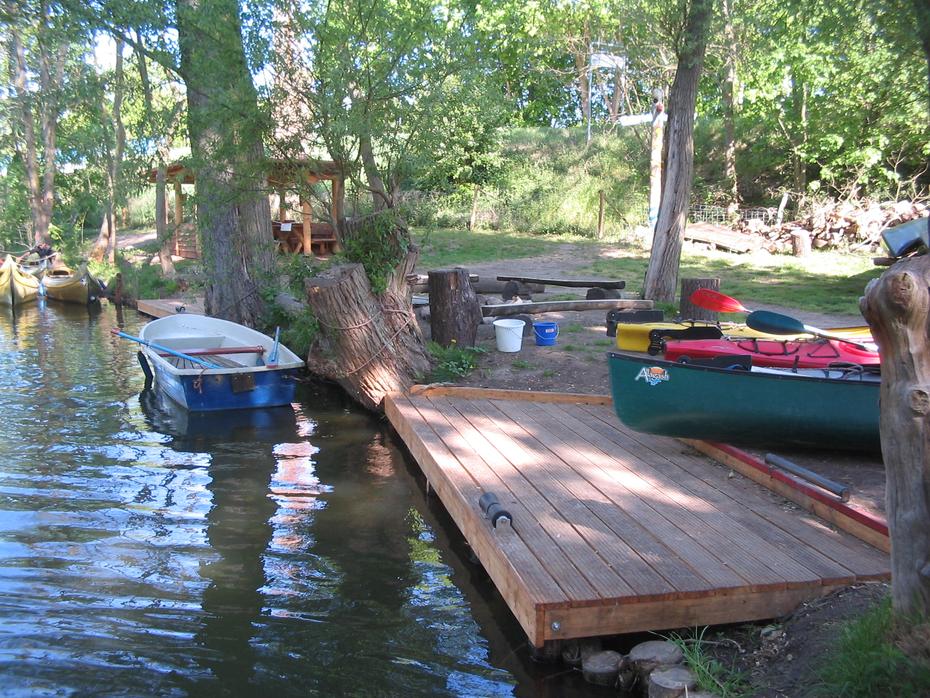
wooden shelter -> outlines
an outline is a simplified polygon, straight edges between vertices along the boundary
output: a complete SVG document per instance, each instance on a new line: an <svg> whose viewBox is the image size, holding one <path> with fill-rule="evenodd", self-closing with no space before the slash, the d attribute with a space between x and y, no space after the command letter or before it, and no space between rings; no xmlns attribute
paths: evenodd
<svg viewBox="0 0 930 698"><path fill-rule="evenodd" d="M274 238L281 251L296 253L327 255L336 250L338 245L335 226L344 216L344 175L340 165L333 161L271 159L268 170L268 184L277 191L279 197L278 218L271 221ZM182 184L195 184L194 172L183 163L175 162L167 166L166 181L173 185L175 234L173 240L173 253L178 256L193 259L200 258L200 244L194 226L184 224L184 195ZM331 181L331 203L328 222L314 222L312 205L306 196L306 188L321 181ZM292 220L287 216L286 197L287 191L297 191L302 216L299 221ZM147 174L148 182L156 183L157 169L151 169Z"/></svg>

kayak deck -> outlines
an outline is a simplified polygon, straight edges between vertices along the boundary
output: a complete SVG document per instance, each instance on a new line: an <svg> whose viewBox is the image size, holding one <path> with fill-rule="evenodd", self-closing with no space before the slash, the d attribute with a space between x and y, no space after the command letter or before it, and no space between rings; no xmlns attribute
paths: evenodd
<svg viewBox="0 0 930 698"><path fill-rule="evenodd" d="M832 530L811 515L785 510L766 491L672 439L633 432L619 424L608 397L423 386L385 400L388 417L535 646L542 647L548 641L777 617L814 598L855 581L889 577L887 555L847 534ZM479 505L480 496L492 492L511 516L512 524L492 527Z"/></svg>

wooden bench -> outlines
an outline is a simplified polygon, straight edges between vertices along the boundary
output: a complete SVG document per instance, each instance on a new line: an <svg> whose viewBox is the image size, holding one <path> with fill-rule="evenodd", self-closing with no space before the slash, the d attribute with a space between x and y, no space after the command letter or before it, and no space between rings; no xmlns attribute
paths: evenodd
<svg viewBox="0 0 930 698"><path fill-rule="evenodd" d="M523 314L535 314L553 312L599 310L615 310L624 309L647 310L654 308L653 300L633 299L593 299L591 300L557 301L518 303L482 306L481 310L484 317L499 317Z"/></svg>
<svg viewBox="0 0 930 698"><path fill-rule="evenodd" d="M307 253L303 248L303 239L304 227L302 222L296 221L272 221L273 234L279 251L292 254ZM311 223L311 248L310 253L320 256L329 256L336 251L338 242L333 226L328 223Z"/></svg>

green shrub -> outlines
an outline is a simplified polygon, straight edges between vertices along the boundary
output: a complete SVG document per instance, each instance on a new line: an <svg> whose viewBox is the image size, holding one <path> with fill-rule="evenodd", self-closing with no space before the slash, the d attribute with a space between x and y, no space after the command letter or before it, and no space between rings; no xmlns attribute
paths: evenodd
<svg viewBox="0 0 930 698"><path fill-rule="evenodd" d="M430 382L453 382L466 376L477 367L478 356L486 351L478 347L461 347L453 344L448 347L444 347L434 342L429 342L427 346L436 363L429 377Z"/></svg>

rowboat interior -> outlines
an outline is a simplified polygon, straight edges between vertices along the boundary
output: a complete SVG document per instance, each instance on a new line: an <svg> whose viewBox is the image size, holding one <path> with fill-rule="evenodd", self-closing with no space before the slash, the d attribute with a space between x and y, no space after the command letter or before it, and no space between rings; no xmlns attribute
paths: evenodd
<svg viewBox="0 0 930 698"><path fill-rule="evenodd" d="M262 365L260 360L266 348L260 345L249 346L232 341L225 335L188 337L183 336L159 338L154 341L160 346L195 357L200 357L223 368L247 368ZM178 369L203 369L202 365L188 359L160 352L159 356Z"/></svg>

